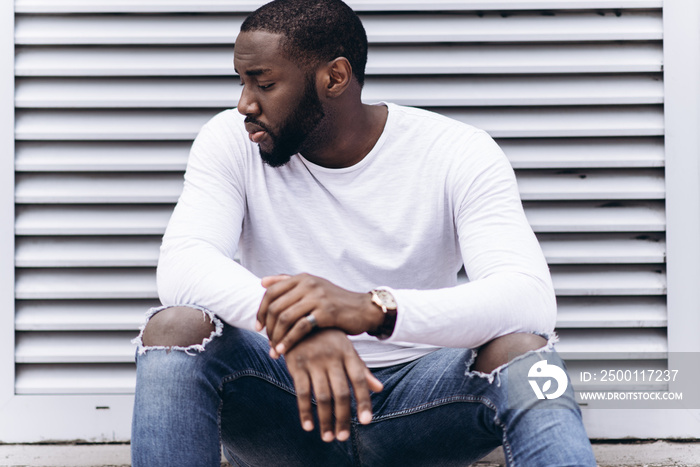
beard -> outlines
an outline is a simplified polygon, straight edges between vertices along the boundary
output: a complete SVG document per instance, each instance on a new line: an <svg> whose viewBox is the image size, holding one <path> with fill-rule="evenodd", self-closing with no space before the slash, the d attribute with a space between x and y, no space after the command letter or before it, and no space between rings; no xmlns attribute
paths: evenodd
<svg viewBox="0 0 700 467"><path fill-rule="evenodd" d="M265 163L272 167L279 167L288 163L293 155L297 154L308 137L318 126L325 116L324 111L316 90L314 75L307 77L304 93L300 101L288 117L281 125L278 131L274 132L253 119L246 118L246 122L255 123L267 131L272 141L272 149L268 151L264 150L260 147L260 156Z"/></svg>

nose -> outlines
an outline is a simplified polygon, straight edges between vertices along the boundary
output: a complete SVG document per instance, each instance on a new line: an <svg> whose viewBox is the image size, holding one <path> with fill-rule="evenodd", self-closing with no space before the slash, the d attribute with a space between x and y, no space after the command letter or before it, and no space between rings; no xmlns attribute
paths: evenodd
<svg viewBox="0 0 700 467"><path fill-rule="evenodd" d="M252 115L254 116L259 114L260 110L259 105L253 93L249 91L247 86L243 86L241 94L237 106L237 110L243 115Z"/></svg>

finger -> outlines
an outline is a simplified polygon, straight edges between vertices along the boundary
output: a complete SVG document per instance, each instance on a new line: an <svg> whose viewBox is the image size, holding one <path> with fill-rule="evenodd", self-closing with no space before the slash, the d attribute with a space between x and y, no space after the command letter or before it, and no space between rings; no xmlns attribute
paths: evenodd
<svg viewBox="0 0 700 467"><path fill-rule="evenodd" d="M342 367L337 367L329 372L329 379L333 396L335 420L335 430L337 441L346 441L350 436L350 424L351 412L350 391L346 374Z"/></svg>
<svg viewBox="0 0 700 467"><path fill-rule="evenodd" d="M277 347L295 326L301 326L300 331L306 331L294 342L296 342L313 328L309 322L304 318L313 311L314 304L302 294L298 294L296 288L277 300L271 305L271 308L284 307L284 311L280 313L270 313L267 320L270 324L267 329L271 347L277 350L281 355L284 351L280 352ZM276 315L276 319L270 320L270 316L274 317ZM292 303L293 298L298 300ZM286 350L292 347L286 346Z"/></svg>
<svg viewBox="0 0 700 467"><path fill-rule="evenodd" d="M304 316L310 313L312 306L305 296L302 288L297 285L278 298L268 306L268 310L265 324L271 348L270 355L274 358L278 358L279 354L275 349L290 327L291 327L300 319ZM294 307L289 313L290 307Z"/></svg>
<svg viewBox="0 0 700 467"><path fill-rule="evenodd" d="M381 392L384 387L382 382L374 376L374 374L367 368L365 368L369 389L374 392Z"/></svg>
<svg viewBox="0 0 700 467"><path fill-rule="evenodd" d="M309 377L305 370L299 370L293 374L294 385L297 393L297 403L299 412L300 420L302 427L305 431L312 431L314 427L312 406L311 397L311 387Z"/></svg>
<svg viewBox="0 0 700 467"><path fill-rule="evenodd" d="M287 279L278 281L275 283L268 286L259 307L256 317L256 328L259 332L267 323L268 309L271 303L290 290L295 286L295 282L292 277Z"/></svg>
<svg viewBox="0 0 700 467"><path fill-rule="evenodd" d="M322 440L326 442L332 442L335 437L333 427L332 397L327 375L325 371L316 371L311 373L311 380L317 404L317 412Z"/></svg>
<svg viewBox="0 0 700 467"><path fill-rule="evenodd" d="M274 284L283 280L289 279L292 276L285 274L278 274L280 275L267 276L263 277L261 281L263 288L267 288Z"/></svg>
<svg viewBox="0 0 700 467"><path fill-rule="evenodd" d="M300 308L299 314L301 314L292 327L280 339L276 334L275 340L271 342L275 351L281 355L291 349L306 336L312 332L317 327L321 327L316 320L316 327L306 318L315 311L313 310L307 310L306 307ZM277 330L281 327L278 319ZM314 318L317 318L317 314L314 314Z"/></svg>
<svg viewBox="0 0 700 467"><path fill-rule="evenodd" d="M372 406L369 392L368 373L371 375L371 373L357 355L353 355L346 357L345 365L348 379L352 385L353 390L357 404L357 409L358 419L361 424L369 424L372 419Z"/></svg>

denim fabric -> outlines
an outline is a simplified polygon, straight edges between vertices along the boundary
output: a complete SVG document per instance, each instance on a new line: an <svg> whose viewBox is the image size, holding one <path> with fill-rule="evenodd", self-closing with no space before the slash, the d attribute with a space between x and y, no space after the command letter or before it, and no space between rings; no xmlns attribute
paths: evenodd
<svg viewBox="0 0 700 467"><path fill-rule="evenodd" d="M222 333L195 352L157 348L140 348L137 357L137 382L132 435L132 462L135 467L220 466L220 442L234 464L247 466L466 466L503 444L508 466L595 466L595 461L570 384L563 396L556 399L537 400L527 380L528 369L545 358L551 363L564 366L551 346L516 359L488 375L468 370L476 353L466 349L441 349L407 364L372 370L385 386L384 391L372 395L374 418L370 425L361 425L353 418L350 441L323 443L317 429L309 433L301 429L292 379L282 359L276 361L268 357L269 344L262 335L224 325Z"/></svg>

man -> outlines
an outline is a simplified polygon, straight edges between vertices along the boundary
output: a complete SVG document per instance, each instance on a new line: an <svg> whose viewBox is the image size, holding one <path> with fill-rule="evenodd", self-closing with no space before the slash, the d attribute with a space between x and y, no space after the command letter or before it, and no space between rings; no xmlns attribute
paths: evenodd
<svg viewBox="0 0 700 467"><path fill-rule="evenodd" d="M500 149L484 132L429 112L383 103L365 106L360 99L367 53L366 34L357 16L341 0L277 0L258 9L243 24L234 48L234 65L243 85L237 111L224 111L205 125L192 147L183 192L164 237L158 269L158 289L164 307L153 310L140 338L132 444L133 466L218 466L220 440L228 457L238 465L286 466L347 465L468 465L502 444L510 465L596 465L570 388L559 398L539 400L526 380L529 367L544 359L560 364L549 338L555 322L555 299L546 263L522 210L513 173ZM457 273L463 264L470 281L458 284Z"/></svg>

